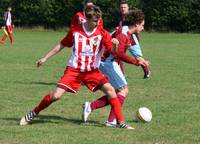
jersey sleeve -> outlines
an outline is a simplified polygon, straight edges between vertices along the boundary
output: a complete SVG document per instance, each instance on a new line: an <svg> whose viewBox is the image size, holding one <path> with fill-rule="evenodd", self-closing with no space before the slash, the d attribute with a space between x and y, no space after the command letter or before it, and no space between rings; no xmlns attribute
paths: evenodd
<svg viewBox="0 0 200 144"><path fill-rule="evenodd" d="M138 65L138 60L136 58L128 56L128 54L127 56L126 53L125 54L127 45L129 42L126 36L127 35L125 35L121 33L122 34L117 35L116 38L117 40L118 38L119 43L117 51L114 55L116 58L121 60L127 63L134 64L134 65Z"/></svg>
<svg viewBox="0 0 200 144"><path fill-rule="evenodd" d="M73 34L70 28L70 31L68 33L60 42L63 46L68 47L72 47L73 43Z"/></svg>
<svg viewBox="0 0 200 144"><path fill-rule="evenodd" d="M105 30L103 30L103 36L102 34L103 38L103 44L105 47L105 53L113 53L111 51L113 46L112 45L112 41L111 43L112 38L110 34L108 34L110 33Z"/></svg>
<svg viewBox="0 0 200 144"><path fill-rule="evenodd" d="M132 56L137 57L142 57L143 56L141 48L139 42L138 37L134 34L132 34L131 39L131 45L129 49L128 49Z"/></svg>

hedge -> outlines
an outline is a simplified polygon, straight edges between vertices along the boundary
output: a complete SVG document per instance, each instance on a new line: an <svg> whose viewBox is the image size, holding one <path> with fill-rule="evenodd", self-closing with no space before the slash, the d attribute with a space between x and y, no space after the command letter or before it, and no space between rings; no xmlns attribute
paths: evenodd
<svg viewBox="0 0 200 144"><path fill-rule="evenodd" d="M145 29L149 30L162 31L167 31L190 32L200 32L200 0L139 0L129 0L129 4L132 9L136 7L142 9L145 13L146 16L145 21ZM3 12L6 10L9 3L13 6L13 15L15 18L14 22L16 26L27 27L42 26L46 28L57 28L69 26L72 18L75 13L83 9L82 4L82 0L21 0L0 0L0 14L3 15ZM109 29L117 26L119 17L119 0L93 0L99 6L100 6L103 12L104 27Z"/></svg>

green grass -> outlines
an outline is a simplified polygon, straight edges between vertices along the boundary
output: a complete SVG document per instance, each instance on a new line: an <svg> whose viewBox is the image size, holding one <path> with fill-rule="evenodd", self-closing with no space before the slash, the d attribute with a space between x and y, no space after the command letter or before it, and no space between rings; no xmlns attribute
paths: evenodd
<svg viewBox="0 0 200 144"><path fill-rule="evenodd" d="M67 93L63 95L62 99L40 113L41 114L31 125L23 127L18 125L21 117L39 103L43 96L52 90L62 74L70 54L70 49L66 49L56 56L50 59L45 65L38 69L35 65L35 61L42 56L54 46L66 33L60 32L32 32L26 31L24 32L15 32L16 45L12 45L8 43L4 45L0 45L0 141L1 144L64 144L75 144L79 143L84 144L187 144L189 143L194 144L200 142L200 69L199 65L200 59L200 34L194 34L156 33L144 33L141 35L144 57L151 61L150 67L152 74L150 80L142 80L143 74L141 69L131 65L126 65L125 70L129 87L129 93L124 106L124 116L126 121L136 128L133 131L118 129L107 128L103 126L109 111L109 107L100 109L92 113L90 117L89 123L85 125L81 123L81 116L82 104L86 99L91 101L101 96L102 92L92 93L84 87L81 88L78 94L71 94ZM132 118L133 113L139 106L146 106L152 110L153 116L152 122L147 124L141 123L133 123Z"/></svg>

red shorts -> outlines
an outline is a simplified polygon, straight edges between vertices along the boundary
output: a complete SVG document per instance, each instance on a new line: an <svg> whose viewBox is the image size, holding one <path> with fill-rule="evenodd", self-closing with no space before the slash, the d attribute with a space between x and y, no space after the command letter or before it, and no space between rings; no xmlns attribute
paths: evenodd
<svg viewBox="0 0 200 144"><path fill-rule="evenodd" d="M57 85L59 87L67 91L71 92L76 93L80 87L82 83L88 87L92 92L94 92L102 87L102 85L108 82L108 78L102 73L97 69L87 72L80 72L80 70L71 67L67 67L65 71L63 76L61 78Z"/></svg>
<svg viewBox="0 0 200 144"><path fill-rule="evenodd" d="M11 26L6 26L6 28L7 32L12 33L13 27Z"/></svg>

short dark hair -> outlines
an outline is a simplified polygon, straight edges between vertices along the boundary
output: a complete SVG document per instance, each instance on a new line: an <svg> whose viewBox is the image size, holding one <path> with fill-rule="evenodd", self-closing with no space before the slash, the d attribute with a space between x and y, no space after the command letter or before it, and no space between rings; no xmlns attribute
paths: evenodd
<svg viewBox="0 0 200 144"><path fill-rule="evenodd" d="M84 5L86 5L88 3L93 3L93 0L84 0Z"/></svg>
<svg viewBox="0 0 200 144"><path fill-rule="evenodd" d="M121 0L120 2L120 6L122 4L127 4L128 6L128 0Z"/></svg>
<svg viewBox="0 0 200 144"><path fill-rule="evenodd" d="M93 6L86 7L84 11L85 11L85 15L87 19L92 19L93 18L97 20L99 20L100 19L102 15L102 11L101 10L98 6L92 5Z"/></svg>
<svg viewBox="0 0 200 144"><path fill-rule="evenodd" d="M132 25L139 24L145 19L145 16L142 10L129 10L129 13L125 15L125 20L123 21L123 25L127 25L128 26Z"/></svg>

